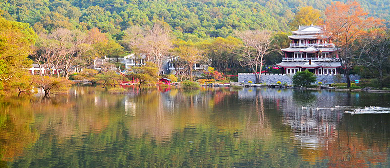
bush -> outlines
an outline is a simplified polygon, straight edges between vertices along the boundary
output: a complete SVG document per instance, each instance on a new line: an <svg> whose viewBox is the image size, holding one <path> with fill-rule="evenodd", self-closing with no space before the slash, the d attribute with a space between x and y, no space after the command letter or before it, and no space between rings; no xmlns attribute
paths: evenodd
<svg viewBox="0 0 390 168"><path fill-rule="evenodd" d="M331 86L336 88L341 89L347 88L347 83L334 83L332 84L331 85Z"/></svg>
<svg viewBox="0 0 390 168"><path fill-rule="evenodd" d="M244 88L241 86L234 85L233 84L232 89L236 90L240 90Z"/></svg>
<svg viewBox="0 0 390 168"><path fill-rule="evenodd" d="M378 79L360 79L358 84L356 85L362 88L368 87L372 87L375 88L379 87L379 83Z"/></svg>
<svg viewBox="0 0 390 168"><path fill-rule="evenodd" d="M316 81L316 76L312 73L307 70L299 72L297 72L293 77L293 85L295 86L306 87L310 85L312 83Z"/></svg>
<svg viewBox="0 0 390 168"><path fill-rule="evenodd" d="M361 89L361 87L357 86L351 86L350 89Z"/></svg>
<svg viewBox="0 0 390 168"><path fill-rule="evenodd" d="M305 87L309 88L317 88L319 86L315 85L309 85Z"/></svg>
<svg viewBox="0 0 390 168"><path fill-rule="evenodd" d="M177 82L178 80L178 79L174 74L170 74L166 76L168 77L167 78L171 80L171 82Z"/></svg>
<svg viewBox="0 0 390 168"><path fill-rule="evenodd" d="M388 75L384 77L383 80L383 86L387 88L390 88L390 75Z"/></svg>
<svg viewBox="0 0 390 168"><path fill-rule="evenodd" d="M200 87L199 83L190 81L185 81L181 82L181 84L182 88L187 89L199 89Z"/></svg>

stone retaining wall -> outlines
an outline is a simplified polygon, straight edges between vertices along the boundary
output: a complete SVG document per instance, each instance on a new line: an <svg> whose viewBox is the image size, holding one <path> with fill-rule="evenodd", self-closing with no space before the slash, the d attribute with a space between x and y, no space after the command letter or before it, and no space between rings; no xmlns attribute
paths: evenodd
<svg viewBox="0 0 390 168"><path fill-rule="evenodd" d="M293 75L279 74L262 74L260 79L260 83L271 84L275 84L279 81L283 84L293 85L292 84L292 79ZM317 77L317 82L315 83L322 82L323 84L342 83L346 83L346 79L345 75L316 75ZM255 74L251 73L238 73L238 82L248 84L249 81L252 81L252 83L255 83L256 79ZM350 78L352 82L353 82L360 79L360 76L356 75L350 75Z"/></svg>

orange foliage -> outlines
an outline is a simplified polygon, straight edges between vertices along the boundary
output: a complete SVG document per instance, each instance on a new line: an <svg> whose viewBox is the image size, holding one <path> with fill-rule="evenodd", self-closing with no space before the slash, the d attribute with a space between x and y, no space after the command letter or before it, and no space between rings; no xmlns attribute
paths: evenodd
<svg viewBox="0 0 390 168"><path fill-rule="evenodd" d="M88 34L88 38L90 41L90 43L95 44L100 42L103 43L108 43L108 38L107 40L106 34L102 33L98 28L91 28L93 29L89 30Z"/></svg>
<svg viewBox="0 0 390 168"><path fill-rule="evenodd" d="M380 30L384 25L383 20L371 17L367 17L368 13L363 10L358 2L354 1L350 1L346 3L340 2L332 2L332 5L328 6L325 11L326 21L325 23L327 32L330 37L335 40L335 44L341 47L351 45L355 40L359 40L361 37L368 36L376 30Z"/></svg>

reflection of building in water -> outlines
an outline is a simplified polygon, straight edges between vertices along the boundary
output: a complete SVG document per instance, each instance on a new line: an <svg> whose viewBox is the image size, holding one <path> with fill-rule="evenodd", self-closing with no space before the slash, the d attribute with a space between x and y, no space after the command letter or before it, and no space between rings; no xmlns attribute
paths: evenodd
<svg viewBox="0 0 390 168"><path fill-rule="evenodd" d="M125 110L125 115L134 116L136 116L136 103L132 102L129 98L129 97L126 96L124 100Z"/></svg>
<svg viewBox="0 0 390 168"><path fill-rule="evenodd" d="M294 139L300 142L300 147L311 148L316 148L328 145L327 141L332 138L335 134L336 127L342 116L342 113L334 111L330 109L305 108L304 108L297 108L293 111L284 111L284 119L283 123L290 126L293 131L294 135Z"/></svg>
<svg viewBox="0 0 390 168"><path fill-rule="evenodd" d="M257 94L261 94L263 98L275 102L277 106L281 108L283 113L283 123L291 127L294 135L294 139L298 141L301 147L308 148L327 147L328 141L334 138L337 124L341 119L343 115L343 111L334 107L339 106L347 105L345 101L338 95L343 93L327 91L313 91L315 92L298 90L282 90L265 88L267 89L259 89ZM238 96L247 98L252 97L245 95ZM247 92L241 92L241 94L247 94Z"/></svg>
<svg viewBox="0 0 390 168"><path fill-rule="evenodd" d="M283 123L290 126L294 133L294 139L300 142L300 147L311 148L317 148L323 146L327 146L327 141L333 138L336 129L337 123L341 120L343 113L333 108L340 103L338 100L335 92L321 91L323 92L313 92L292 90L292 95L287 97L284 105L283 110L284 119Z"/></svg>

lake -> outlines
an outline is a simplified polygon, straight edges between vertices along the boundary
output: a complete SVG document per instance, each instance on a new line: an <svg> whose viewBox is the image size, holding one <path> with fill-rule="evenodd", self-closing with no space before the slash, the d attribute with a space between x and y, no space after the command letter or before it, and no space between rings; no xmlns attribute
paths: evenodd
<svg viewBox="0 0 390 168"><path fill-rule="evenodd" d="M389 167L390 121L390 114L349 114L344 111L373 106L386 108L390 107L390 94L386 93L347 92L294 90L290 89L248 88L237 90L226 88L203 88L199 90L183 91L176 89L159 90L155 89L141 90L130 88L127 94L108 94L104 89L89 87L77 87L72 89L68 95L58 95L48 99L37 98L29 99L9 99L0 102L0 143L0 167L173 167Z"/></svg>

